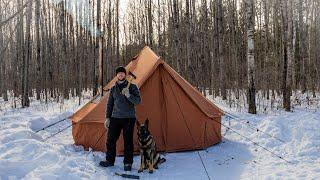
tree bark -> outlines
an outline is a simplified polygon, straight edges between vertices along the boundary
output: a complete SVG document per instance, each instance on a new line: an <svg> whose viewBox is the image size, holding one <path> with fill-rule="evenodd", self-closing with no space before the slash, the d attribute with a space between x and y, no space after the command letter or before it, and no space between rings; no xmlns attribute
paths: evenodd
<svg viewBox="0 0 320 180"><path fill-rule="evenodd" d="M290 100L291 92L291 79L292 81L291 74L291 67L293 55L292 52L292 16L291 18L292 13L291 8L292 4L290 2L288 10L288 1L286 0L282 0L281 5L282 14L283 28L284 28L283 33L283 59L284 63L283 70L283 106L287 112L291 110Z"/></svg>
<svg viewBox="0 0 320 180"><path fill-rule="evenodd" d="M224 37L223 18L223 9L222 0L218 0L217 9L217 18L218 36L218 50L219 68L220 92L223 100L225 100L227 99L225 75L225 66L224 47Z"/></svg>
<svg viewBox="0 0 320 180"><path fill-rule="evenodd" d="M256 91L255 86L255 69L254 48L254 29L255 23L254 18L254 0L246 0L246 9L247 29L247 62L248 68L247 72L248 76L248 96L247 94L248 99L248 103L249 107L248 112L252 114L256 114L256 102L255 95Z"/></svg>
<svg viewBox="0 0 320 180"><path fill-rule="evenodd" d="M41 89L40 91L41 85L41 78L42 80L41 71L41 61L40 57L41 53L40 45L40 32L39 34L40 28L40 0L36 0L35 3L36 4L35 11L35 27L36 35L35 37L37 41L36 52L36 58L37 66L36 70L37 74L36 79L37 77L36 85L37 83L36 92L36 99L39 100L40 100L40 95Z"/></svg>
<svg viewBox="0 0 320 180"><path fill-rule="evenodd" d="M27 27L26 34L25 46L26 48L26 54L23 58L23 74L22 93L22 107L29 107L30 103L29 96L29 64L30 60L32 57L31 37L31 32L30 34L31 28L32 10L32 3L29 3L28 6L29 6L28 11L26 23L27 24L26 29Z"/></svg>

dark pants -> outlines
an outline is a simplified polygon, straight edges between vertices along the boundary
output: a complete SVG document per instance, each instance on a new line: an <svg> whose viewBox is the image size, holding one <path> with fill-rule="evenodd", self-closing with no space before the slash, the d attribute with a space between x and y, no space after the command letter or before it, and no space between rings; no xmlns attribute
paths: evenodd
<svg viewBox="0 0 320 180"><path fill-rule="evenodd" d="M110 122L108 132L107 147L106 158L109 162L113 163L115 162L116 152L116 143L120 135L122 129L123 130L124 148L124 164L132 164L133 162L133 137L134 127L136 119L134 118L110 118Z"/></svg>

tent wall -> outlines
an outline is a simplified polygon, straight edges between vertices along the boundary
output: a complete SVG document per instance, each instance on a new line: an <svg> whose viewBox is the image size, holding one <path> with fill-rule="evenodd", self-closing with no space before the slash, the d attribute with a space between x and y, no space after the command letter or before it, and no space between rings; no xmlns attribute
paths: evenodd
<svg viewBox="0 0 320 180"><path fill-rule="evenodd" d="M157 68L152 75L144 84L140 89L142 101L136 108L137 112L137 119L142 123L148 118L150 122L149 125L149 129L155 138L157 146L160 150L165 150L165 126L164 126L166 121L165 116L165 110L163 96L161 79L160 70L161 69Z"/></svg>
<svg viewBox="0 0 320 180"><path fill-rule="evenodd" d="M204 144L204 148L210 147L211 146L220 142L222 137L221 134L221 117L217 117L212 119L207 119L205 123L205 131Z"/></svg>
<svg viewBox="0 0 320 180"><path fill-rule="evenodd" d="M213 124L214 122L203 113L173 78L162 65L161 70L163 87L165 94L167 122L166 130L167 129L166 135L170 138L167 138L167 151L180 151L187 150L202 149L206 146L205 137L209 137L211 145L220 142L220 137L218 137L214 134L208 134L206 131L206 125L214 128L213 130L217 132L216 128L220 128L220 126L214 126Z"/></svg>
<svg viewBox="0 0 320 180"><path fill-rule="evenodd" d="M104 126L100 123L83 123L81 124L76 124L72 126L72 134L76 145L80 145L84 146L84 147L87 151L90 146L92 148L96 151L105 151L106 149L106 135Z"/></svg>

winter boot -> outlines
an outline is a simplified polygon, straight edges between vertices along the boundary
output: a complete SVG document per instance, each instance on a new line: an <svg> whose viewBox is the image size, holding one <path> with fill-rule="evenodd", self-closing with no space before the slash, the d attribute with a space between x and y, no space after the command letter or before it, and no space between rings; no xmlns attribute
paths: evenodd
<svg viewBox="0 0 320 180"><path fill-rule="evenodd" d="M114 165L114 163L112 163L107 160L103 161L100 161L99 165L105 167L115 166Z"/></svg>
<svg viewBox="0 0 320 180"><path fill-rule="evenodd" d="M124 171L131 171L132 167L132 164L125 164L124 167Z"/></svg>

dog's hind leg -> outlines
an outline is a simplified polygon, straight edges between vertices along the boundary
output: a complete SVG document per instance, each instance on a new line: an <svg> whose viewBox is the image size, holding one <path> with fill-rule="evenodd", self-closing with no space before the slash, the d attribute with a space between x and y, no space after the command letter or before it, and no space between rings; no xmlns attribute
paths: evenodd
<svg viewBox="0 0 320 180"><path fill-rule="evenodd" d="M158 165L160 160L160 157L159 153L156 153L155 157L153 161L154 161L154 168L157 169L158 169Z"/></svg>

